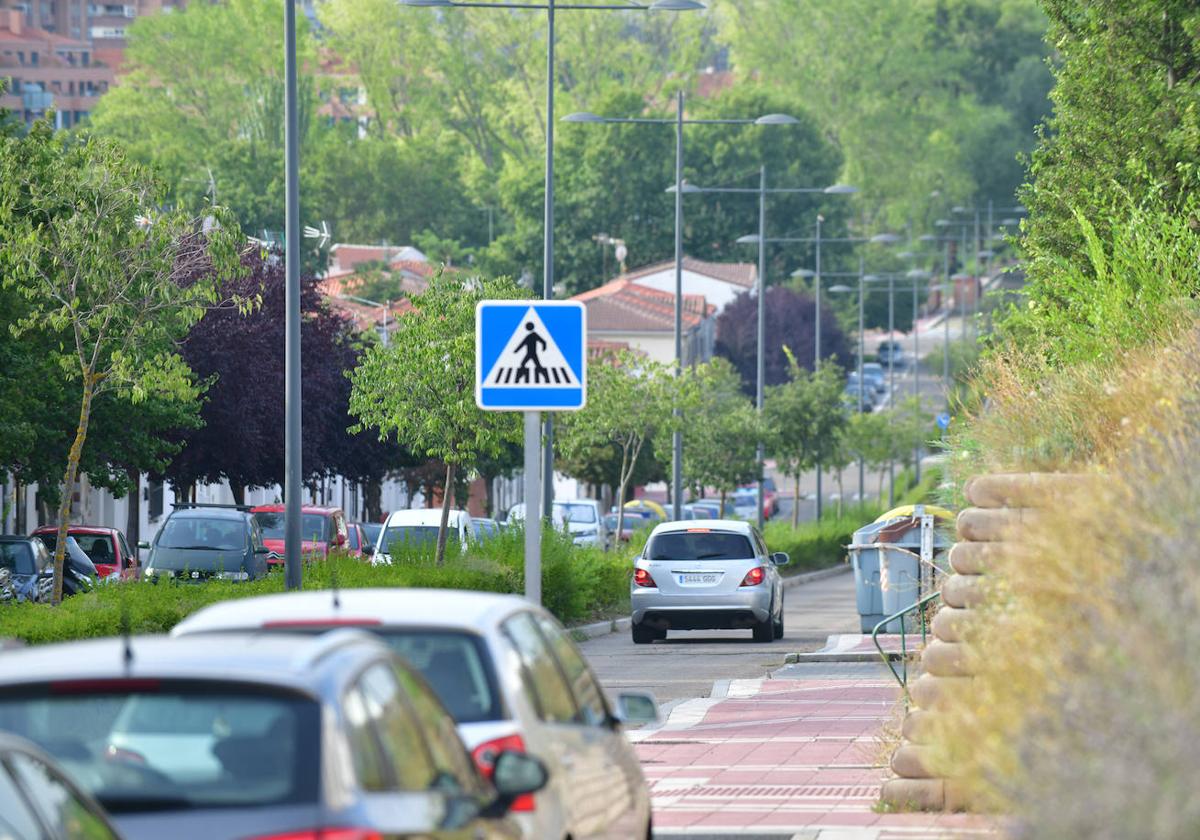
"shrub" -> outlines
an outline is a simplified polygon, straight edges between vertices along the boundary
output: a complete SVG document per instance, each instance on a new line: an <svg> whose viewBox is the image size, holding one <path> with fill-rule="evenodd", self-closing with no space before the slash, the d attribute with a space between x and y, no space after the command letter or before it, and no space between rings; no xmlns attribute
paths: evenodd
<svg viewBox="0 0 1200 840"><path fill-rule="evenodd" d="M782 568L782 573L789 576L828 567L845 561L846 555L845 546L851 543L854 531L871 522L880 514L881 510L874 506L846 508L841 517L825 517L819 522L805 523L794 530L788 522L779 520L766 523L764 534L768 547L773 552L780 551L787 552L791 559L790 564Z"/></svg>
<svg viewBox="0 0 1200 840"><path fill-rule="evenodd" d="M8 605L0 609L2 633L34 644L119 634L124 622L133 633L165 633L189 614L218 601L285 591L282 572L274 572L263 580L243 584L217 580L193 584L172 582L101 585L92 593L66 599L60 606L26 603ZM336 554L327 562L311 563L304 568L305 590L376 587L463 589L520 594L524 589L523 532L512 528L490 541L473 545L463 553L448 552L445 566L436 567L432 552L418 549L394 553L391 566L374 566L344 554ZM543 604L564 623L576 623L593 616L627 608L630 565L627 558L573 545L568 535L547 528L543 535Z"/></svg>

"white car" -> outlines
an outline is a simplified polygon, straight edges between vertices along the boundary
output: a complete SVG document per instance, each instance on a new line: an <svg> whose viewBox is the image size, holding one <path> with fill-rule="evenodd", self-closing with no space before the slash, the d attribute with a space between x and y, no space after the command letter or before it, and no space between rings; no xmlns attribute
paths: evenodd
<svg viewBox="0 0 1200 840"><path fill-rule="evenodd" d="M600 503L593 499L573 499L561 500L555 499L552 504L553 520L556 528L565 529L571 534L573 544L608 548L608 538ZM508 521L524 521L525 511L525 503L517 503L508 511Z"/></svg>
<svg viewBox="0 0 1200 840"><path fill-rule="evenodd" d="M551 777L545 789L515 802L512 813L527 838L600 838L649 840L651 832L650 798L640 765L622 730L622 723L649 723L657 719L657 707L652 696L635 691L620 694L614 714L586 660L558 622L546 611L517 596L454 590L390 589L349 589L334 594L319 591L278 594L218 603L196 612L173 629L172 636L257 630L318 633L335 627L358 626L376 633L423 675L454 717L462 740L486 776L500 751L521 750L542 760Z"/></svg>
<svg viewBox="0 0 1200 840"><path fill-rule="evenodd" d="M387 518L377 540L371 559L372 565L385 565L391 562L391 550L394 545L432 548L436 544L442 513L441 508L401 510L391 513ZM448 513L448 540L457 539L464 550L473 534L473 520L467 512L452 508Z"/></svg>

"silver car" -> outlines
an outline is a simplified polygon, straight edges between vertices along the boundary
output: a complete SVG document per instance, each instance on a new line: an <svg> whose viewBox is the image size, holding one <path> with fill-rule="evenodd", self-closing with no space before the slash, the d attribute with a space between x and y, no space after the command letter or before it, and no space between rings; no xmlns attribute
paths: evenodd
<svg viewBox="0 0 1200 840"><path fill-rule="evenodd" d="M790 562L787 553L770 554L760 533L748 522L725 520L694 520L659 524L652 533L641 555L635 559L635 573L631 582L632 638L635 645L665 639L669 630L726 629L751 628L755 642L769 642L784 636L784 591L777 567Z"/></svg>
<svg viewBox="0 0 1200 840"><path fill-rule="evenodd" d="M227 601L204 608L176 626L172 635L206 635L215 647L227 647L211 634L241 631L323 632L333 627L358 626L374 632L422 674L455 718L460 736L483 773L491 774L496 755L505 750L523 751L543 761L549 772L549 785L535 795L517 800L512 811L526 838L642 840L651 836L650 796L638 760L623 733L622 723L645 723L657 719L657 706L649 695L628 691L618 697L615 713L585 659L559 623L546 611L519 597L472 591L411 589L352 589L339 592L298 592Z"/></svg>
<svg viewBox="0 0 1200 840"><path fill-rule="evenodd" d="M129 840L229 840L332 837L515 838L518 830L506 813L519 797L539 789L547 781L544 765L512 751L498 756L492 784L480 776L458 737L452 719L422 679L373 636L352 629L315 638L289 634L186 638L144 637L93 640L7 651L0 658L0 728L30 739L56 758L78 783L108 810L117 829Z"/></svg>

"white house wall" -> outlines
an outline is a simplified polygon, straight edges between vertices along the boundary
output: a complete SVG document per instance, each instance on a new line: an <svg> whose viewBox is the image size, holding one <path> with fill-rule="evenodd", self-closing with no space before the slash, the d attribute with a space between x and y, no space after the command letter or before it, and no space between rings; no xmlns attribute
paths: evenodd
<svg viewBox="0 0 1200 840"><path fill-rule="evenodd" d="M684 269L682 273L682 283L684 294L703 294L708 303L716 307L716 314L720 314L738 295L747 291L744 287ZM659 272L639 277L634 281L639 285L663 291L673 295L675 291L675 276L673 267Z"/></svg>

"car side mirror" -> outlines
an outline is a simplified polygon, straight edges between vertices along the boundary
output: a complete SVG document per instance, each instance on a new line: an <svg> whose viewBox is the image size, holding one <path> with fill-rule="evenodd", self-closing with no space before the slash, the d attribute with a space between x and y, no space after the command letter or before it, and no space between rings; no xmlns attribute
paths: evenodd
<svg viewBox="0 0 1200 840"><path fill-rule="evenodd" d="M647 692L630 691L619 693L617 700L617 716L619 721L624 724L640 725L655 723L659 720L658 706L653 695Z"/></svg>
<svg viewBox="0 0 1200 840"><path fill-rule="evenodd" d="M504 750L496 757L493 769L492 780L497 796L484 811L483 816L495 818L502 816L508 812L518 797L537 792L545 787L549 778L545 765L538 759L530 755L509 750Z"/></svg>
<svg viewBox="0 0 1200 840"><path fill-rule="evenodd" d="M254 554L266 554L270 552L269 548L263 545L254 547Z"/></svg>
<svg viewBox="0 0 1200 840"><path fill-rule="evenodd" d="M150 549L150 545L149 541L140 541L136 544L138 549Z"/></svg>
<svg viewBox="0 0 1200 840"><path fill-rule="evenodd" d="M776 552L771 555L772 562L777 566L784 566L790 564L790 556L785 552Z"/></svg>

